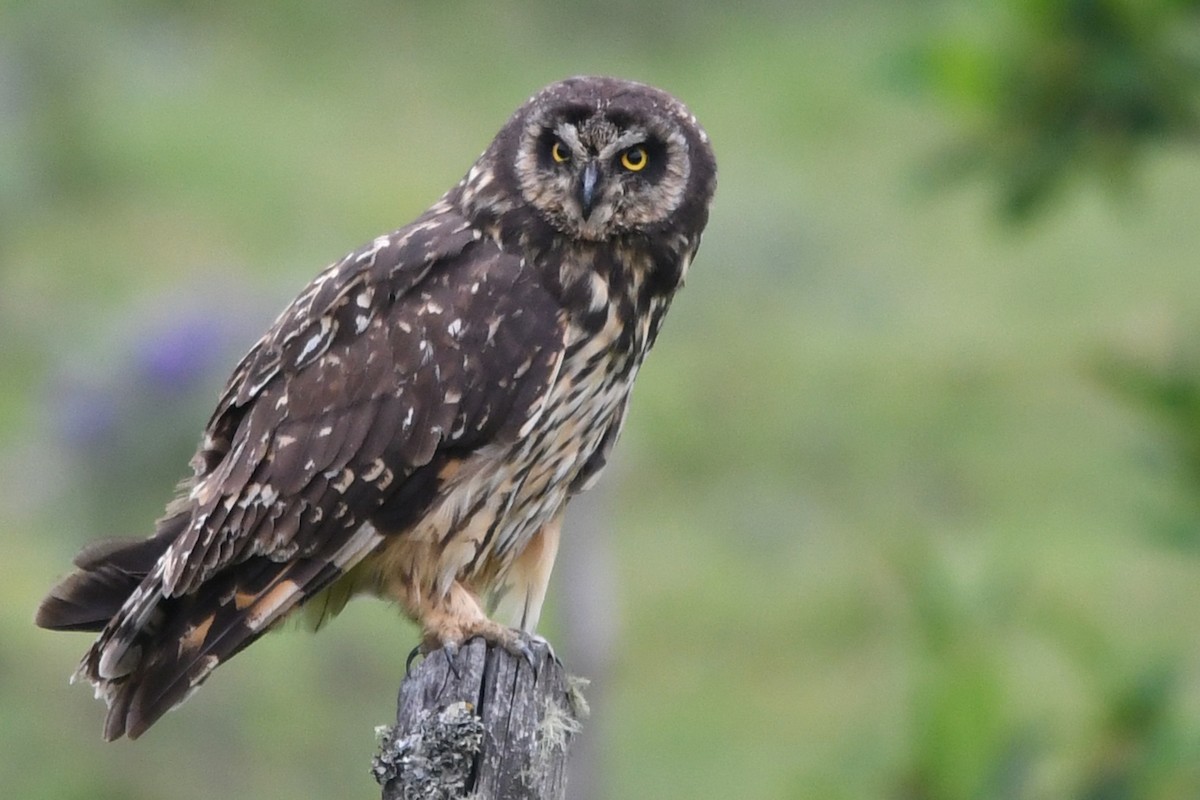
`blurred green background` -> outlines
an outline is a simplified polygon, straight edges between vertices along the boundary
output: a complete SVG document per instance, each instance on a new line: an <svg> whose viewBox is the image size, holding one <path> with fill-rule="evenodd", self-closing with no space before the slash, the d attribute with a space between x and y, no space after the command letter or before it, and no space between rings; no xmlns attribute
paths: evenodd
<svg viewBox="0 0 1200 800"><path fill-rule="evenodd" d="M720 163L720 186L705 244L641 379L616 464L563 538L573 580L555 582L546 632L569 666L597 680L573 798L1083 799L1200 798L1200 143L1195 135L1200 29L1195 2L1180 0L905 0L560 3L222 2L0 0L0 664L0 794L14 798L378 797L368 774L375 725L387 722L414 630L384 603L357 602L316 638L292 631L267 637L219 671L195 699L137 742L101 743L102 706L67 679L89 638L34 630L32 610L84 541L103 535L147 533L185 466L217 391L238 357L320 267L362 242L409 221L459 178L514 108L541 85L574 73L609 73L657 84L684 98L710 132ZM586 583L596 595L580 614L571 592Z"/></svg>

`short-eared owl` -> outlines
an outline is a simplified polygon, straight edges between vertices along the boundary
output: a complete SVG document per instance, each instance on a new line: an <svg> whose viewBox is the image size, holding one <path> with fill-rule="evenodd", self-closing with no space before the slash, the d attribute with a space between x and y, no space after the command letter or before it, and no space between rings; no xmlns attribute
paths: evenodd
<svg viewBox="0 0 1200 800"><path fill-rule="evenodd" d="M38 626L100 632L77 670L109 704L104 737L138 736L224 662L302 604L324 617L360 591L395 599L423 628L426 649L481 636L521 652L537 622L555 556L565 504L596 480L620 432L634 379L698 247L715 187L715 161L707 136L684 105L656 88L612 78L577 77L549 86L519 108L460 182L415 221L350 253L317 275L236 367L208 424L187 481L150 538L93 543L75 558L76 570L51 591L37 612ZM483 605L498 598L504 624L490 620Z"/></svg>

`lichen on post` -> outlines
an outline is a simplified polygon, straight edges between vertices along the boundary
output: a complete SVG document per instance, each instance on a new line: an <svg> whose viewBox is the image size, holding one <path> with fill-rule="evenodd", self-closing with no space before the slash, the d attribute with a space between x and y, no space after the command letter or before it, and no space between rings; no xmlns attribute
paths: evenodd
<svg viewBox="0 0 1200 800"><path fill-rule="evenodd" d="M382 800L446 799L471 797L516 800L524 798L562 798L565 794L567 756L572 736L579 730L579 718L587 712L578 690L579 682L569 679L559 661L550 652L541 652L532 663L478 638L464 645L451 663L442 649L429 654L401 683L395 727L383 729L380 753L373 759L372 772L383 788Z"/></svg>

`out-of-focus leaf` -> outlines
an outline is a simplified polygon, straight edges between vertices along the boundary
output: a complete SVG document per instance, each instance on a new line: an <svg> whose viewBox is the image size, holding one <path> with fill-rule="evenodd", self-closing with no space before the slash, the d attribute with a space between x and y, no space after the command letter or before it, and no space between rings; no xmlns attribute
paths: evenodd
<svg viewBox="0 0 1200 800"><path fill-rule="evenodd" d="M969 39L949 32L921 47L926 85L955 108L967 107L958 141L948 145L952 163L982 174L995 185L1003 218L1014 221L1028 219L1054 199L1077 176L1089 176L1119 195L1129 187L1138 158L1152 146L1169 141L1196 142L1200 85L1200 25L1190 4L1120 0L1021 0L1009 3L1006 24Z"/></svg>

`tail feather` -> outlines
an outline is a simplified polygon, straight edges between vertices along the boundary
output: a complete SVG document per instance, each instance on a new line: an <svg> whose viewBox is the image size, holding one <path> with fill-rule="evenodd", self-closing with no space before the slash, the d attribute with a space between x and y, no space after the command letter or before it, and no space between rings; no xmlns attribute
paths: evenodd
<svg viewBox="0 0 1200 800"><path fill-rule="evenodd" d="M106 721L105 738L112 739L123 734L135 739L170 709L185 701L216 667L227 661L268 630L300 602L341 573L326 562L306 560L282 564L260 557L250 560L215 593L204 591L189 598L186 607L178 609L159 638L161 645L146 653L138 669L116 688Z"/></svg>
<svg viewBox="0 0 1200 800"><path fill-rule="evenodd" d="M126 735L135 739L170 709L184 701L214 669L251 643L298 605L321 592L370 553L383 537L365 524L332 550L282 562L260 555L231 566L181 597L164 596L164 555L190 519L182 514L163 519L154 537L136 540L108 539L85 548L75 559L76 570L52 589L36 611L35 624L53 630L99 631L100 635L84 657L75 676L86 678L109 705L103 734L108 741Z"/></svg>
<svg viewBox="0 0 1200 800"><path fill-rule="evenodd" d="M92 544L79 553L74 560L77 569L54 587L42 601L35 614L35 624L46 629L76 631L100 631L117 613L149 573L169 545L174 533L168 529L149 539L110 539Z"/></svg>
<svg viewBox="0 0 1200 800"><path fill-rule="evenodd" d="M168 711L186 700L216 667L233 657L309 598L318 594L372 551L382 537L369 526L364 526L334 553L280 563L264 557L254 557L203 584L195 594L167 601L175 604L161 630L141 646L141 661L129 676L98 685L110 704L103 735L109 740L125 735L135 739Z"/></svg>

